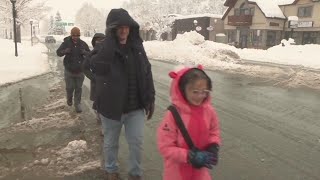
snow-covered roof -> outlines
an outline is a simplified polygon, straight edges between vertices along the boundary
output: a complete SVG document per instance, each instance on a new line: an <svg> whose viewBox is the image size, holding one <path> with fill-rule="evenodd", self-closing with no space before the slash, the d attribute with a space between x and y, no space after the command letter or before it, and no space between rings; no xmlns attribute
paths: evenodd
<svg viewBox="0 0 320 180"><path fill-rule="evenodd" d="M249 3L255 3L261 10L265 16L265 17L270 18L279 18L284 19L286 18L279 6L279 2L280 4L287 3L292 3L296 0L249 0ZM226 0L224 4L224 5L229 7L225 12L223 17L225 17L233 7L237 1L238 0Z"/></svg>
<svg viewBox="0 0 320 180"><path fill-rule="evenodd" d="M288 16L288 21L298 21L299 18L296 16Z"/></svg>
<svg viewBox="0 0 320 180"><path fill-rule="evenodd" d="M205 17L209 17L214 18L221 19L223 15L218 14L214 14L206 13L205 14L201 14L185 15L184 16L182 15L174 18L177 19L187 19L194 18Z"/></svg>
<svg viewBox="0 0 320 180"><path fill-rule="evenodd" d="M277 4L280 5L288 5L292 4L297 0L276 0Z"/></svg>
<svg viewBox="0 0 320 180"><path fill-rule="evenodd" d="M286 18L282 11L278 5L277 2L279 0L249 0L249 2L256 3L259 7L266 17L271 18L279 18L284 19Z"/></svg>

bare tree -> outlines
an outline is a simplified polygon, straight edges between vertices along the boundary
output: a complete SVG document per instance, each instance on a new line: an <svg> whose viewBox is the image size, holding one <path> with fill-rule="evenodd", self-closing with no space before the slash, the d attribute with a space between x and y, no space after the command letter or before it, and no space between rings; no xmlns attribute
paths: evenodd
<svg viewBox="0 0 320 180"><path fill-rule="evenodd" d="M133 17L137 20L143 29L148 29L152 28L152 29L157 31L157 37L159 38L161 34L170 31L171 26L174 19L172 17L173 14L178 14L185 15L207 13L218 14L222 14L224 9L223 4L225 0L179 0L181 1L175 0L131 0L123 4L123 7L128 10Z"/></svg>
<svg viewBox="0 0 320 180"><path fill-rule="evenodd" d="M99 32L104 32L105 26L105 15L91 4L87 3L84 3L82 7L77 11L75 19L75 24L80 27L85 36L92 36L94 33Z"/></svg>
<svg viewBox="0 0 320 180"><path fill-rule="evenodd" d="M50 9L49 7L45 5L47 1L37 2L34 0L17 0L16 5L17 19L19 23L23 26L28 24L30 19L35 19L39 21L40 20L44 18L46 14ZM1 0L0 3L0 23L5 23L12 22L12 5L10 1L11 0Z"/></svg>

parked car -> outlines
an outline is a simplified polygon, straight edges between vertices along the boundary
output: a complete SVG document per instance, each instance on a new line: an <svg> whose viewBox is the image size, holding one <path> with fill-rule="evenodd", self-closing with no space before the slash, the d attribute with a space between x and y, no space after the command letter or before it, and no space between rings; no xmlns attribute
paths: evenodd
<svg viewBox="0 0 320 180"><path fill-rule="evenodd" d="M45 39L45 43L56 43L56 39L52 36L46 36Z"/></svg>

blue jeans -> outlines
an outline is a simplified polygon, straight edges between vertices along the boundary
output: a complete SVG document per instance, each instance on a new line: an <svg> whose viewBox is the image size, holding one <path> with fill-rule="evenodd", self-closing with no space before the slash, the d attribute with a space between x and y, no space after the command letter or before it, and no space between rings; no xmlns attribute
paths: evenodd
<svg viewBox="0 0 320 180"><path fill-rule="evenodd" d="M121 131L123 124L125 128L125 133L127 142L129 146L129 159L128 164L129 174L135 176L142 176L142 168L141 166L143 145L144 131L144 126L145 114L143 109L139 109L128 113L127 114L123 114L120 121L108 119L100 114L104 131L104 166L105 170L109 173L113 173L118 172L119 167L117 162L118 158L119 143L119 139Z"/></svg>

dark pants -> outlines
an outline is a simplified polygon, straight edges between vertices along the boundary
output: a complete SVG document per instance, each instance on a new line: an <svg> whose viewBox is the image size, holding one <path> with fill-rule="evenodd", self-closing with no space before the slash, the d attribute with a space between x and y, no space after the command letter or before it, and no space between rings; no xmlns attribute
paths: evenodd
<svg viewBox="0 0 320 180"><path fill-rule="evenodd" d="M64 75L66 86L67 100L71 102L72 102L73 95L74 93L74 105L77 105L81 103L82 86L83 84L84 78L84 73L74 74L66 70L64 71Z"/></svg>

